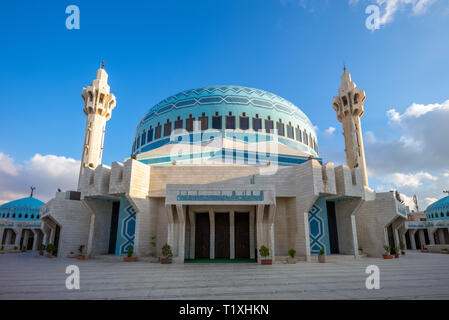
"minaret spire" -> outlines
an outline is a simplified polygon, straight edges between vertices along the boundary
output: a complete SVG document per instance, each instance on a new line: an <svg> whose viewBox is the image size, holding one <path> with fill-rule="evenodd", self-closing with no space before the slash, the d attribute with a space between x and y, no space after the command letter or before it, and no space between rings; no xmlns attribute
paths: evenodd
<svg viewBox="0 0 449 320"><path fill-rule="evenodd" d="M30 197L32 198L34 193L34 191L36 188L32 186L30 187L31 191Z"/></svg>
<svg viewBox="0 0 449 320"><path fill-rule="evenodd" d="M110 92L110 88L108 84L108 75L104 68L104 60L101 66L97 71L96 76L89 87L83 88L81 96L84 102L83 110L87 117L84 143L78 187L78 191L80 191L80 183L82 175L86 167L95 168L101 163L103 149L103 145L106 123L111 117L112 111L116 105L116 97Z"/></svg>
<svg viewBox="0 0 449 320"><path fill-rule="evenodd" d="M347 165L351 168L361 168L363 175L363 184L368 187L368 181L361 124L360 119L364 113L364 103L366 99L365 91L358 89L355 83L351 81L351 76L344 64L344 71L341 77L341 83L338 96L333 98L333 107L337 114L338 120L342 123L345 142L345 146Z"/></svg>

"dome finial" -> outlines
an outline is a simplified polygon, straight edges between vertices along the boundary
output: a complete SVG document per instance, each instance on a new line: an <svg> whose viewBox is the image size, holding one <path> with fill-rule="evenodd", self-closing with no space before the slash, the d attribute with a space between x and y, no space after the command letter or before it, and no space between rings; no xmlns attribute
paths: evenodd
<svg viewBox="0 0 449 320"><path fill-rule="evenodd" d="M30 197L34 197L33 196L34 191L36 188L32 186L30 187L31 191Z"/></svg>

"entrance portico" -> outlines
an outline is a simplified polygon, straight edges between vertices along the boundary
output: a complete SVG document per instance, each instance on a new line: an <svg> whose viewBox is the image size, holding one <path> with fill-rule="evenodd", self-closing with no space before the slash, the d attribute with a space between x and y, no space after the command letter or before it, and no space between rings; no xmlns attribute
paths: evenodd
<svg viewBox="0 0 449 320"><path fill-rule="evenodd" d="M232 186L232 190L227 186L185 185L167 185L166 198L166 210L168 221L168 243L172 248L175 262L183 263L185 259L228 259L232 260L241 259L259 259L256 249L265 244L270 250L270 258L274 260L274 230L275 202L274 188L251 185Z"/></svg>

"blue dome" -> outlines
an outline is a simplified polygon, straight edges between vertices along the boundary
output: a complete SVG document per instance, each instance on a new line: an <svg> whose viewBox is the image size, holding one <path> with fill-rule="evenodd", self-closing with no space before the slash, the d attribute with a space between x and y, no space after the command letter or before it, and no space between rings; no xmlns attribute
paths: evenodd
<svg viewBox="0 0 449 320"><path fill-rule="evenodd" d="M449 196L446 197L441 199L428 206L425 211L426 214L428 218L432 220L435 219L449 219Z"/></svg>
<svg viewBox="0 0 449 320"><path fill-rule="evenodd" d="M39 210L45 203L35 198L31 197L25 197L27 198L18 199L4 204L0 206L0 219L23 220L35 220L39 219Z"/></svg>
<svg viewBox="0 0 449 320"><path fill-rule="evenodd" d="M237 134L243 134L247 136L255 133L259 135L278 136L278 143L300 152L304 155L318 157L318 146L316 133L310 120L298 107L283 98L276 95L259 89L237 86L213 86L184 91L163 100L150 109L139 123L135 132L132 149L133 154L137 155L157 149L171 142L169 137L173 131L180 128L192 132L192 121L200 121L201 130L217 129L222 131L225 137L228 133Z"/></svg>

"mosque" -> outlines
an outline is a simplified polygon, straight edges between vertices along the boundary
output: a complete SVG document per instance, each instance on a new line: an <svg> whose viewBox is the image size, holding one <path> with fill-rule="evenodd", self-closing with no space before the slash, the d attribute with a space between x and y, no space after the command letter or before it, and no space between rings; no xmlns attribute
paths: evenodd
<svg viewBox="0 0 449 320"><path fill-rule="evenodd" d="M86 116L85 136L77 191L56 192L55 197L40 207L38 232L31 229L37 243L53 243L58 249L58 255L63 257L83 246L87 257L107 255L125 255L130 245L137 257L160 256L162 246L167 243L171 246L175 264L204 259L212 261L220 259L260 262L259 247L268 246L272 262L286 259L290 248L296 249L298 260L313 261L322 249L326 255L343 254L358 257L360 252L379 257L385 244L399 246L409 209L397 200L392 192L377 193L369 188L361 124L366 94L358 88L345 67L337 96L330 101L344 132L346 164L337 166L320 158L318 140L313 124L303 111L287 100L267 91L239 86L212 86L183 91L159 102L146 113L138 124L130 148L131 156L123 162L114 162L109 166L102 163L103 144L107 126L117 102L108 85L108 75L103 66L98 70L92 84L82 89L83 109ZM28 228L26 224L19 227L4 224L0 225L3 244L17 243L18 233Z"/></svg>

